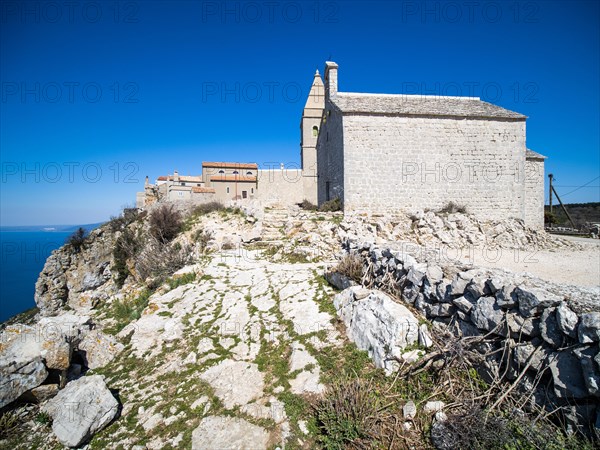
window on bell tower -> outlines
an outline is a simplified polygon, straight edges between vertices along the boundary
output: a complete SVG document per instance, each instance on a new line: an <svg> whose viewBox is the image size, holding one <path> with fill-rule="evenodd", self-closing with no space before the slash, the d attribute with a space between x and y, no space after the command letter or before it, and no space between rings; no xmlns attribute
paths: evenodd
<svg viewBox="0 0 600 450"><path fill-rule="evenodd" d="M318 128L317 126L313 126L312 130L313 136L313 137L317 137L318 135Z"/></svg>

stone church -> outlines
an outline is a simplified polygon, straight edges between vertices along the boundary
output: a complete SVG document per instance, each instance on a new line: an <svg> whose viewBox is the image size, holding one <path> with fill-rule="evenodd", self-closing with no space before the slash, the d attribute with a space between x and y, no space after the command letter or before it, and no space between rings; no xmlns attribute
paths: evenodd
<svg viewBox="0 0 600 450"><path fill-rule="evenodd" d="M440 209L451 201L466 207L469 212L482 219L519 218L532 227L543 227L544 179L544 157L526 148L526 116L471 97L373 94L342 92L338 90L338 64L326 61L324 83L317 70L301 121L301 155L304 183L304 197L318 204L337 197L341 200L345 212L387 213L402 210L406 212L427 209Z"/></svg>

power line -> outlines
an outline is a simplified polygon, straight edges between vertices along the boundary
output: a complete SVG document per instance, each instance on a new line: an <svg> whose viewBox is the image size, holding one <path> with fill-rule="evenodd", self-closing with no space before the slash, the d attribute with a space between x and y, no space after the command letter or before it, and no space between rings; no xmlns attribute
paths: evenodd
<svg viewBox="0 0 600 450"><path fill-rule="evenodd" d="M600 188L600 185L588 186L569 185L554 185L554 187L566 188L579 187Z"/></svg>
<svg viewBox="0 0 600 450"><path fill-rule="evenodd" d="M573 193L577 191L582 188L586 187L593 182L599 179L600 179L600 176L598 176L590 181L565 194L562 194L563 199L564 197Z"/></svg>

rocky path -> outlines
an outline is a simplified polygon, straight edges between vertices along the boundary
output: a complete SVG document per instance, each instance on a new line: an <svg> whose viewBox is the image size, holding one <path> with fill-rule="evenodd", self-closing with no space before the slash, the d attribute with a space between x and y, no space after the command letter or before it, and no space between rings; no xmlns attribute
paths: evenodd
<svg viewBox="0 0 600 450"><path fill-rule="evenodd" d="M121 418L94 438L92 448L113 448L140 445L149 448L229 448L244 443L240 448L271 448L302 439L301 424L291 419L286 412L296 396L320 393L324 389L316 356L320 350L341 346L342 338L333 324L333 316L324 310L323 302L330 302L329 288L317 277L318 264L276 264L263 259L260 251L244 251L243 256L233 251L213 256L200 270L196 281L178 287L162 295L154 294L141 318L121 331L120 337L131 342L120 358L98 372L107 376L107 385L116 390L124 406Z"/></svg>

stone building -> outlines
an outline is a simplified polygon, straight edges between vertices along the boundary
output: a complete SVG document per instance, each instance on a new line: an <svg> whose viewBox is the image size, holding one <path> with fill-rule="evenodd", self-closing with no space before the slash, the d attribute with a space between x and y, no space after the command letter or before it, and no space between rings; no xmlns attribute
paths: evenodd
<svg viewBox="0 0 600 450"><path fill-rule="evenodd" d="M402 210L408 212L426 209L440 209L451 201L466 207L469 212L481 218L494 219L519 218L532 227L543 227L544 175L544 157L526 149L526 116L471 97L372 94L340 92L338 88L338 64L326 61L324 88L324 108L316 146L316 152L319 204L336 197L341 199L345 212L385 213Z"/></svg>
<svg viewBox="0 0 600 450"><path fill-rule="evenodd" d="M218 162L202 162L202 180L206 187L213 188L216 194L218 200L223 202L240 200L255 199L258 179L258 165L254 163Z"/></svg>

